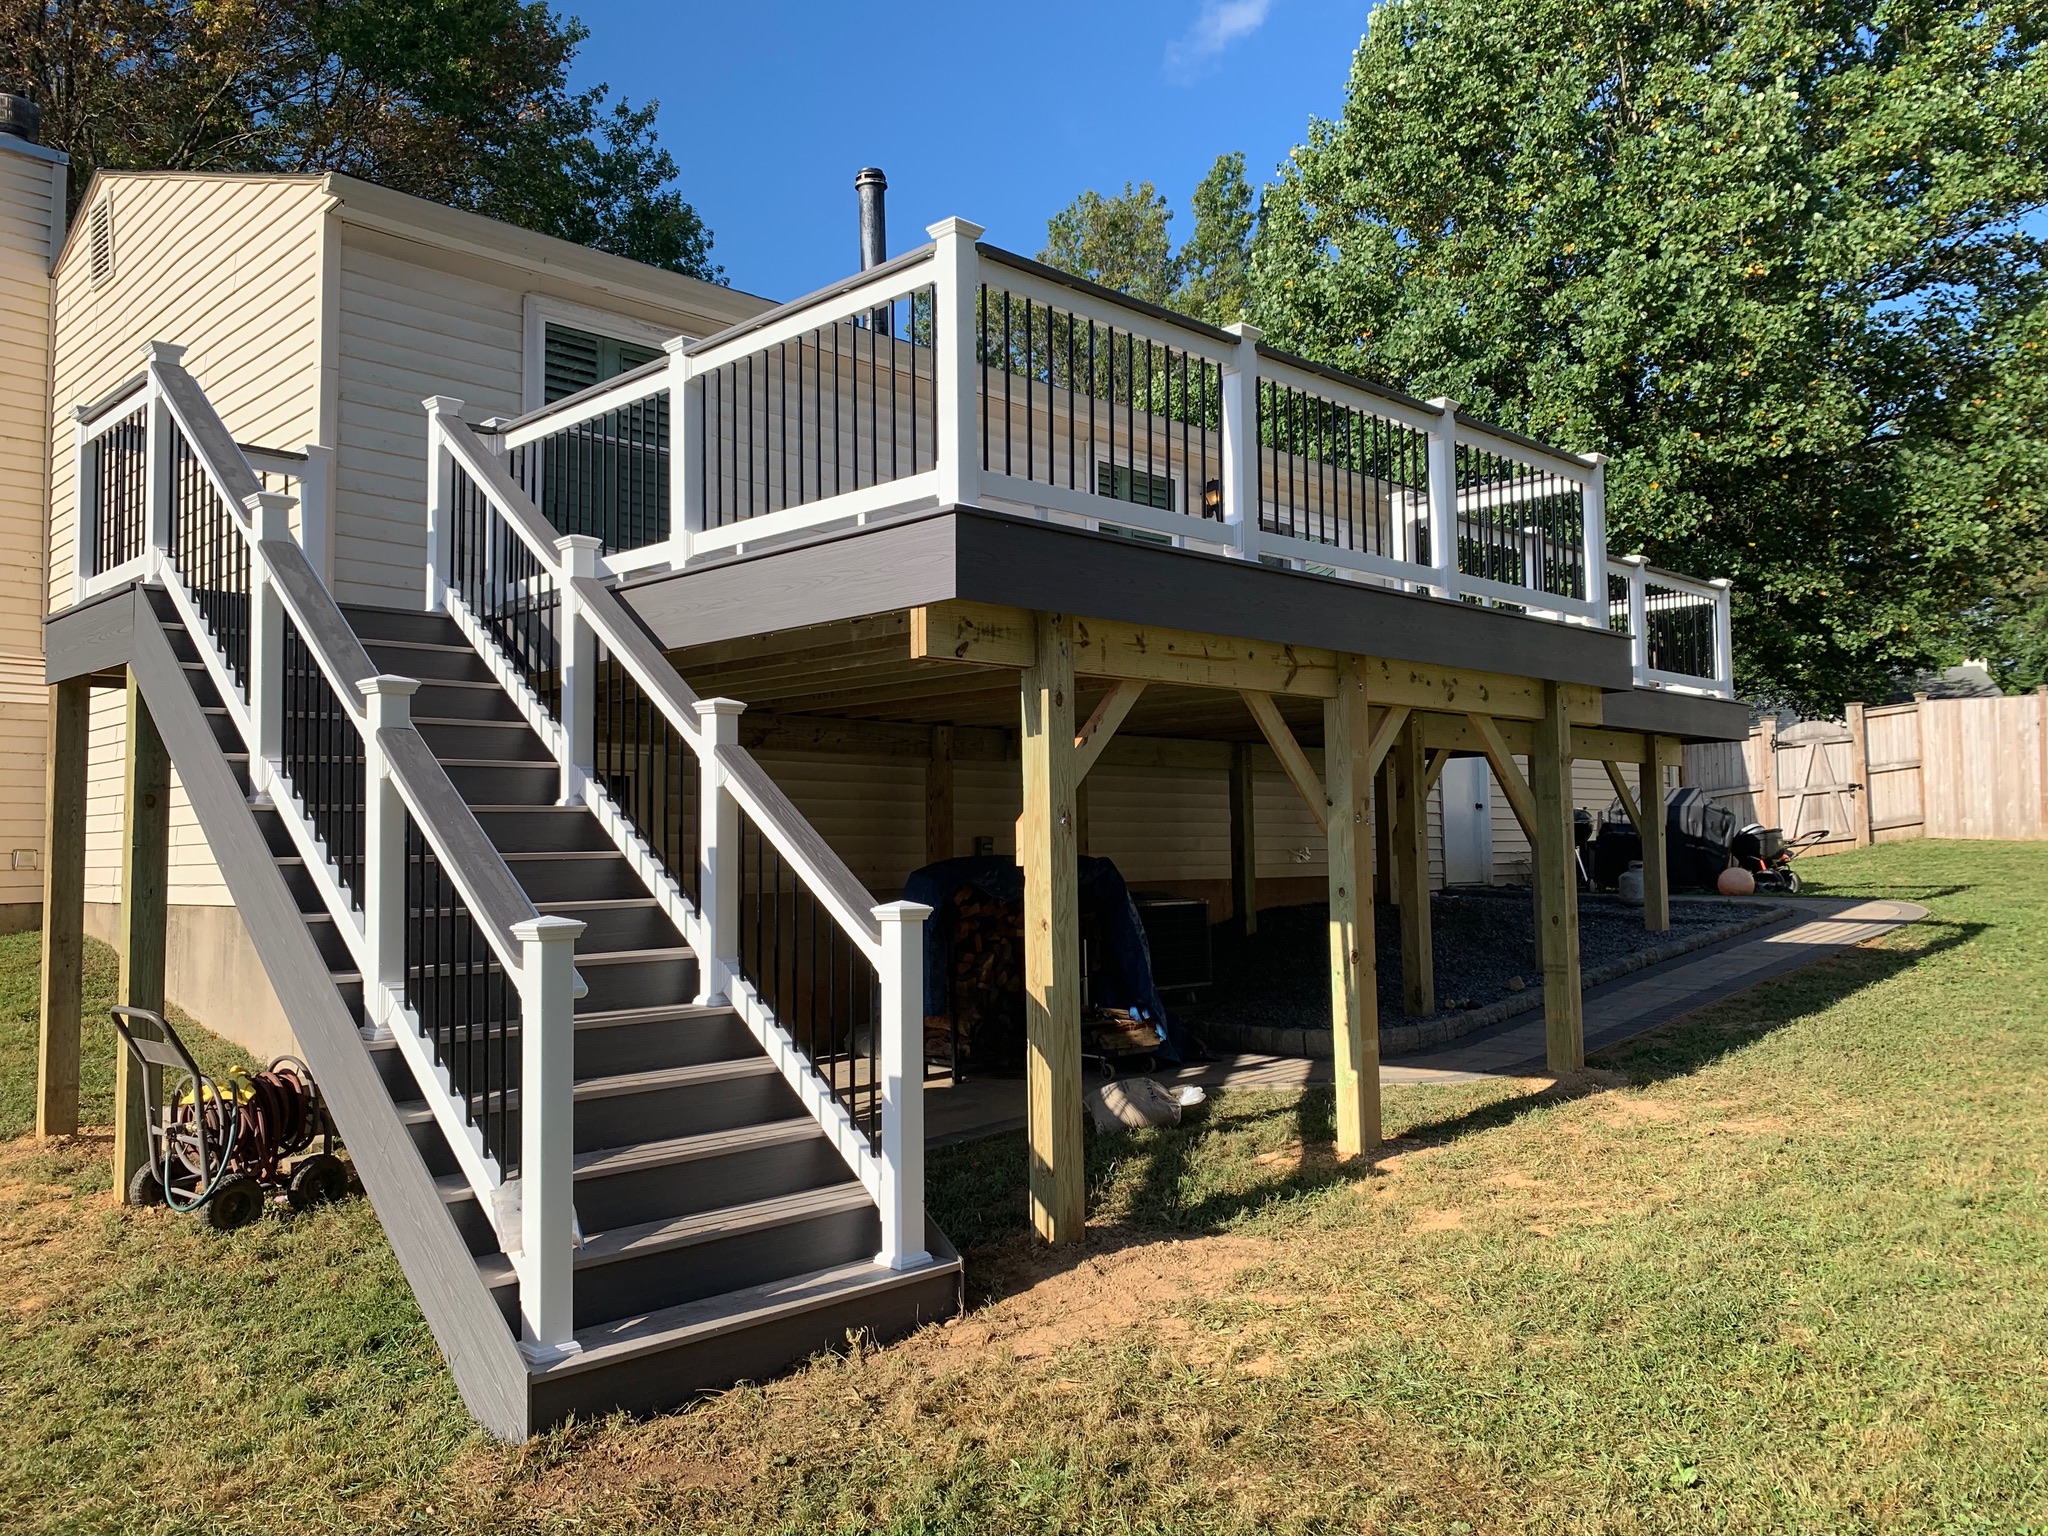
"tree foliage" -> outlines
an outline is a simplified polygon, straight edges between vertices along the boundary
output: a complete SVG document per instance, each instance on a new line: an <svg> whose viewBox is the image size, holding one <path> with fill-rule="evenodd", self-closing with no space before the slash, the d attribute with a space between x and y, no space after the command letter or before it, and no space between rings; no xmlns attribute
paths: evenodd
<svg viewBox="0 0 2048 1536"><path fill-rule="evenodd" d="M1250 251L1257 215L1242 153L1221 155L1193 194L1194 229L1188 241L1176 252L1169 228L1174 213L1150 180L1108 197L1087 190L1048 221L1048 242L1038 259L1151 303L1172 307L1219 325L1244 319L1249 302Z"/></svg>
<svg viewBox="0 0 2048 1536"><path fill-rule="evenodd" d="M1816 710L1883 693L1892 676L1954 657L2039 552L2043 526L2039 412L2015 434L2014 369L2039 381L2043 244L2021 222L2048 203L2048 70L2040 11L2004 0L1971 6L1923 0L1634 0L1599 7L1554 0L1391 0L1374 12L1339 119L1317 123L1266 194L1252 268L1253 317L1283 344L1580 449L1610 452L1610 542L1680 568L1736 580L1738 671L1747 693Z"/></svg>
<svg viewBox="0 0 2048 1536"><path fill-rule="evenodd" d="M587 31L536 0L0 0L0 86L28 95L43 108L44 139L71 155L74 202L98 169L173 169L344 173L693 275L715 278L709 230L673 185L678 168L653 135L654 105L610 104L606 87L574 92L567 84L568 65Z"/></svg>

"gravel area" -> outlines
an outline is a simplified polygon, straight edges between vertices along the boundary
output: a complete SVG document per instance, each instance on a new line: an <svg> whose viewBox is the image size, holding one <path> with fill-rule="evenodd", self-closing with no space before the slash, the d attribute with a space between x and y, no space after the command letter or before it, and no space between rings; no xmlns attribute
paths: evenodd
<svg viewBox="0 0 2048 1536"><path fill-rule="evenodd" d="M1288 1030L1329 1028L1327 905L1318 904L1261 911L1259 932L1248 940L1223 925L1214 930L1214 983L1195 1005L1177 1009L1196 1033L1220 1024ZM1432 899L1432 927L1438 1018L1489 1008L1540 986L1530 895L1525 889L1487 892L1439 892ZM1672 931L1657 935L1644 931L1640 910L1611 897L1580 895L1581 966L1590 975L1637 954L1685 941L1710 941L1719 929L1733 933L1754 924L1757 913L1718 902L1672 900ZM1380 1014L1383 1030L1402 1022L1399 909L1381 903L1375 923Z"/></svg>

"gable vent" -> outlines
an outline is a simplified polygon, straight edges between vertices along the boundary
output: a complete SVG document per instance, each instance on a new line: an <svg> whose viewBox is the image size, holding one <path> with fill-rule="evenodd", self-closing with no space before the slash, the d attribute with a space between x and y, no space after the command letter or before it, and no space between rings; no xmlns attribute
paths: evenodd
<svg viewBox="0 0 2048 1536"><path fill-rule="evenodd" d="M95 287L110 278L113 270L113 246L111 200L103 198L93 209L90 215L88 235L89 249L90 280Z"/></svg>

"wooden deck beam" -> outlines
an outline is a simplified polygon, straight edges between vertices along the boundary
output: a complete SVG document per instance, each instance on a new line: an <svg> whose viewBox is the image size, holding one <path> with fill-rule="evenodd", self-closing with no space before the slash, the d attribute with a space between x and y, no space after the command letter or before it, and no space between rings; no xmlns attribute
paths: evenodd
<svg viewBox="0 0 2048 1536"><path fill-rule="evenodd" d="M1074 649L1070 622L1063 614L1034 614L1034 660L1020 673L1023 812L1019 824L1019 856L1025 872L1025 964L1028 1178L1032 1223L1042 1239L1057 1244L1079 1242L1085 1232L1085 1169L1083 1165L1079 929L1075 811Z"/></svg>
<svg viewBox="0 0 2048 1536"><path fill-rule="evenodd" d="M77 677L51 687L47 741L41 989L36 1130L39 1137L67 1136L78 1131L81 1046L87 791L91 687L89 677Z"/></svg>
<svg viewBox="0 0 2048 1536"><path fill-rule="evenodd" d="M1369 843L1371 766L1367 680L1363 669L1346 662L1343 686L1325 705L1327 796L1329 921L1337 1154L1351 1158L1377 1150L1382 1138L1372 866Z"/></svg>

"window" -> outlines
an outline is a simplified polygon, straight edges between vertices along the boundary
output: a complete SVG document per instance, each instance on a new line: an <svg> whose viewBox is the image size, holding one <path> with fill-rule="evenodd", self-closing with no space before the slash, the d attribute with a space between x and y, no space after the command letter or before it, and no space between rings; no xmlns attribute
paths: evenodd
<svg viewBox="0 0 2048 1536"><path fill-rule="evenodd" d="M1098 462L1096 495L1169 512L1176 509L1175 484L1168 475L1156 474L1129 466Z"/></svg>
<svg viewBox="0 0 2048 1536"><path fill-rule="evenodd" d="M665 356L660 348L608 336L550 321L544 325L543 402L549 404Z"/></svg>
<svg viewBox="0 0 2048 1536"><path fill-rule="evenodd" d="M96 287L113 275L113 245L111 199L104 196L91 211L88 230L90 282Z"/></svg>

